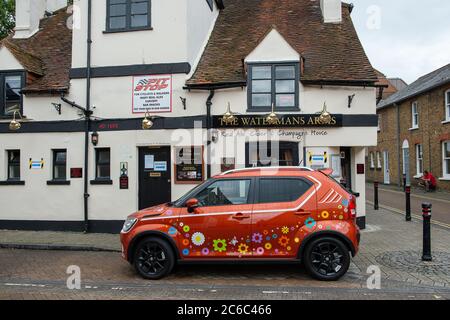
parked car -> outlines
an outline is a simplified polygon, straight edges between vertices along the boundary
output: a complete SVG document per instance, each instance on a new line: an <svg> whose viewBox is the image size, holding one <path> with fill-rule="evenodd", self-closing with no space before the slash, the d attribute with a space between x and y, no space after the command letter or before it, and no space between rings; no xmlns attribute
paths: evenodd
<svg viewBox="0 0 450 320"><path fill-rule="evenodd" d="M329 176L327 171L315 171L307 168L291 167L279 167L277 168L253 168L232 170L214 177L201 184L176 201L155 206L138 212L129 216L124 225L121 236L123 258L132 264L141 276L148 279L159 279L169 274L176 263L197 262L222 262L229 261L250 262L254 261L263 262L279 261L286 262L302 262L311 276L320 280L337 280L347 272L351 259L357 252L361 234L356 224L356 198Z"/></svg>

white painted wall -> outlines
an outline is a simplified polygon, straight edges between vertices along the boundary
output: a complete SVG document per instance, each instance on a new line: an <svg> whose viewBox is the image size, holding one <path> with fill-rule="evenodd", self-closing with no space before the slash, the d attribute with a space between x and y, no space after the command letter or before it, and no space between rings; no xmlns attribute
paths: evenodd
<svg viewBox="0 0 450 320"><path fill-rule="evenodd" d="M23 66L21 65L8 49L4 46L0 46L0 70L24 70Z"/></svg>
<svg viewBox="0 0 450 320"><path fill-rule="evenodd" d="M342 7L341 0L320 0L320 4L324 21L326 23L340 23L342 20Z"/></svg>
<svg viewBox="0 0 450 320"><path fill-rule="evenodd" d="M30 37L38 31L39 27L40 19L44 17L46 6L46 0L16 0L16 20L15 33L14 38L21 39Z"/></svg>

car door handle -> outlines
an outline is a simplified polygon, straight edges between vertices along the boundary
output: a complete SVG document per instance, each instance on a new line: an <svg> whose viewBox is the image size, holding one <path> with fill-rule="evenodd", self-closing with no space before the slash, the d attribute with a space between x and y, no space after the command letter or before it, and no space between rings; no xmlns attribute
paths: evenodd
<svg viewBox="0 0 450 320"><path fill-rule="evenodd" d="M238 213L234 215L233 214L232 219L239 220L249 219L250 217L250 216L242 214L243 213Z"/></svg>
<svg viewBox="0 0 450 320"><path fill-rule="evenodd" d="M306 211L303 209L299 209L298 211L294 212L294 215L298 216L302 216L309 215L312 213L307 211Z"/></svg>

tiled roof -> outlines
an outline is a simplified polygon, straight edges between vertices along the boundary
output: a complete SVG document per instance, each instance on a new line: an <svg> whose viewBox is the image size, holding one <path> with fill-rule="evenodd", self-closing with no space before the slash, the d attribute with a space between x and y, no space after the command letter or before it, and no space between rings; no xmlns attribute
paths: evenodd
<svg viewBox="0 0 450 320"><path fill-rule="evenodd" d="M399 103L403 101L421 94L435 88L450 82L450 64L447 65L424 76L423 76L405 88L399 91L395 94L380 102L377 107L382 108L389 106L395 103Z"/></svg>
<svg viewBox="0 0 450 320"><path fill-rule="evenodd" d="M67 21L70 16L65 9L61 9L52 16L41 20L40 29L36 34L27 39L14 39L13 34L2 40L1 44L6 46L28 72L32 73L36 76L29 78L27 85L22 91L26 93L41 93L48 92L67 91L69 87L69 73L71 65L72 45L72 30L67 27Z"/></svg>
<svg viewBox="0 0 450 320"><path fill-rule="evenodd" d="M339 81L351 82L356 81L374 83L377 78L360 42L350 17L350 6L343 3L343 22L339 24L323 23L319 0L224 0L225 8L220 13L213 31L197 68L192 77L187 81L187 85L205 85L225 83L242 83L246 81L243 64L243 60L256 48L264 34L273 26L304 59L304 71L301 77L302 81L316 82Z"/></svg>

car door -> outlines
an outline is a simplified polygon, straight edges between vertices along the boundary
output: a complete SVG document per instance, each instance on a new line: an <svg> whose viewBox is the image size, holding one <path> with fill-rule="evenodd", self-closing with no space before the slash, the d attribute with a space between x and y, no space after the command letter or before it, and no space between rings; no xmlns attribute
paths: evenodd
<svg viewBox="0 0 450 320"><path fill-rule="evenodd" d="M183 207L181 211L178 228L182 233L182 239L179 247L181 256L185 259L223 259L252 256L251 239L251 214L253 205L254 179L250 178L240 178L238 179L215 179L192 196L199 200L199 206L193 213L189 213L187 208Z"/></svg>
<svg viewBox="0 0 450 320"><path fill-rule="evenodd" d="M316 211L316 198L313 196L315 188L313 183L306 178L298 177L260 177L257 182L257 187L255 203L253 207L252 219L253 223L252 232L252 241L255 248L255 258L270 258L274 257L283 258L295 258L297 254L300 243L299 233L306 220Z"/></svg>

